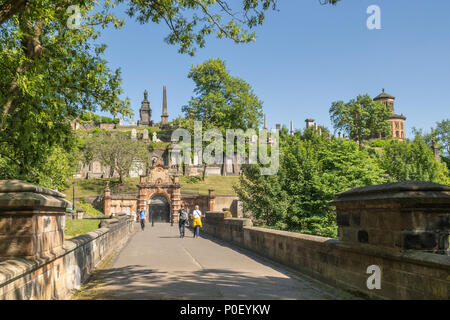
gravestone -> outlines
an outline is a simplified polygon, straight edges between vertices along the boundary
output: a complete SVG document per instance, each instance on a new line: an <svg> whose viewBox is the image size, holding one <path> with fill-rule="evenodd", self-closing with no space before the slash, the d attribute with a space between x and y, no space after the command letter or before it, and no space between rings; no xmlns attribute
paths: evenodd
<svg viewBox="0 0 450 320"><path fill-rule="evenodd" d="M161 142L161 141L159 138L158 140L157 133L155 132L153 132L152 139L153 142Z"/></svg>

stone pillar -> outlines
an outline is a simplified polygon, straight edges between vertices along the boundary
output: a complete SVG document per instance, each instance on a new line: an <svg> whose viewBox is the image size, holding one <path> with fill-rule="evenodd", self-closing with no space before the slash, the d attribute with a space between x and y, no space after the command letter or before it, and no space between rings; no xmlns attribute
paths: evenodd
<svg viewBox="0 0 450 320"><path fill-rule="evenodd" d="M435 159L436 162L440 163L441 161L439 153L439 149L436 144L436 141L433 137L432 140L432 148L431 146Z"/></svg>
<svg viewBox="0 0 450 320"><path fill-rule="evenodd" d="M312 118L308 119L305 120L306 124L306 128L308 128L312 126L313 126L314 119L310 119Z"/></svg>
<svg viewBox="0 0 450 320"><path fill-rule="evenodd" d="M340 193L330 204L336 207L339 239L344 242L351 243L363 243L378 246L394 248L401 251L410 249L443 254L448 254L450 223L450 186L420 181L405 181L407 182L392 183L375 186L362 187Z"/></svg>
<svg viewBox="0 0 450 320"><path fill-rule="evenodd" d="M65 216L66 208L71 208L72 204L65 199L65 195L57 191L42 187L29 183L17 180L0 180L0 260L4 260L15 257L20 257L30 259L35 259L50 256L63 246L64 238Z"/></svg>
<svg viewBox="0 0 450 320"><path fill-rule="evenodd" d="M215 201L215 197L216 199L213 189L209 189L208 192L208 211L214 211Z"/></svg>
<svg viewBox="0 0 450 320"><path fill-rule="evenodd" d="M111 216L111 197L109 185L109 181L108 181L104 191L104 213L107 217Z"/></svg>
<svg viewBox="0 0 450 320"><path fill-rule="evenodd" d="M181 207L181 191L179 181L179 176L176 175L174 178L174 188L172 192L172 214L171 219L175 225L176 224L177 224L179 220L179 215L178 211Z"/></svg>

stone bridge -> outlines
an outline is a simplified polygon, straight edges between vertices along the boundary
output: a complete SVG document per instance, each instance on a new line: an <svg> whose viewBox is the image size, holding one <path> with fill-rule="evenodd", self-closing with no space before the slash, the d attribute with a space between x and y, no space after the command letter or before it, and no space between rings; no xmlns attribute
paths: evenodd
<svg viewBox="0 0 450 320"><path fill-rule="evenodd" d="M2 181L0 187L0 299L280 299L449 299L450 285L450 260L448 244L450 225L450 187L431 183L419 182L407 182L360 188L341 193L331 204L336 207L340 239L333 239L254 227L249 219L225 218L223 213L209 212L205 214L200 238L192 238L189 230L185 238L179 238L177 226L163 223L152 226L148 223L144 232L124 214L104 221L99 230L65 241L63 236L65 208L71 206L59 192L16 181Z"/></svg>

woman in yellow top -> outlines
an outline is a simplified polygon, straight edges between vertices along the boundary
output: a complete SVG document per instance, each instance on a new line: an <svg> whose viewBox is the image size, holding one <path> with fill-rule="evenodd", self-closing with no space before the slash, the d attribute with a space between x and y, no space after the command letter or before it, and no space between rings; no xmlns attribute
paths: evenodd
<svg viewBox="0 0 450 320"><path fill-rule="evenodd" d="M199 230L202 225L201 218L202 214L200 210L198 204L197 206L196 204L195 209L193 212L193 222L194 234L194 238L197 237L198 239L199 235Z"/></svg>

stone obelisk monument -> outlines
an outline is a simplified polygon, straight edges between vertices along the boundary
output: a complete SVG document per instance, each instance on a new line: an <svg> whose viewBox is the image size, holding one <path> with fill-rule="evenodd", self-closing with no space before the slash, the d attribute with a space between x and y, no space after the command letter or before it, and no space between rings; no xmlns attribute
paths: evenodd
<svg viewBox="0 0 450 320"><path fill-rule="evenodd" d="M161 128L168 128L168 122L167 105L167 99L166 90L166 86L164 86L163 89L163 107L161 119Z"/></svg>

